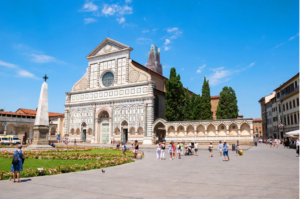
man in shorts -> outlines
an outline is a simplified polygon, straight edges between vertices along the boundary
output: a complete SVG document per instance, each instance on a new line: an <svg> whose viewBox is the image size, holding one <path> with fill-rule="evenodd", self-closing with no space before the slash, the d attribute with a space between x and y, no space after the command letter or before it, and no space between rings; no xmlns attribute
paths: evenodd
<svg viewBox="0 0 300 199"><path fill-rule="evenodd" d="M228 149L229 147L227 143L225 142L227 141L224 141L223 148L223 155L226 162L227 159L227 157L229 162Z"/></svg>

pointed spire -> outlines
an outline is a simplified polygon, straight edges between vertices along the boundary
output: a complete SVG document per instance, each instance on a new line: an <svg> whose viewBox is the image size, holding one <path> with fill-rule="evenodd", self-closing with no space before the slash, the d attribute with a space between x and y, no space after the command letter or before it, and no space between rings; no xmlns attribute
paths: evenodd
<svg viewBox="0 0 300 199"><path fill-rule="evenodd" d="M160 50L161 49L157 48L153 43L150 48L150 52L148 54L148 64L147 62L146 67L155 72L161 75L163 75L162 70L162 66L160 62Z"/></svg>

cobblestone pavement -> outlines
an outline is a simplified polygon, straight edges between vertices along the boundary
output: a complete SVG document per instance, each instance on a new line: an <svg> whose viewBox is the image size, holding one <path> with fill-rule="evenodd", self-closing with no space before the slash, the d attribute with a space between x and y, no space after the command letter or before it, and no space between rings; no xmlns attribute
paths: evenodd
<svg viewBox="0 0 300 199"><path fill-rule="evenodd" d="M295 198L299 198L299 159L296 154L295 150L282 148L284 147L270 149L268 145L259 144L258 147L254 147L244 152L244 156L235 156L235 152L229 150L230 161L226 162L219 156L217 151L213 151L214 157L209 159L209 153L205 150L200 150L199 156L185 156L180 160L176 159L172 161L168 159L163 161L156 160L154 149L144 149L145 155L144 159L133 163L107 168L104 174L99 170L93 170L66 174L22 179L24 183L14 183L7 181L0 181L0 199L11 198L100 198L108 199L129 198L153 198L157 199L164 198L178 198L182 199L193 198L219 198L217 199L234 198L278 198L282 199Z"/></svg>

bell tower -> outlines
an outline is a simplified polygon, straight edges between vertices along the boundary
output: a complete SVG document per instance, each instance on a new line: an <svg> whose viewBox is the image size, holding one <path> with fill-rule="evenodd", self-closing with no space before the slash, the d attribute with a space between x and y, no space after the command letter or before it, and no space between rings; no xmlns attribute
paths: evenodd
<svg viewBox="0 0 300 199"><path fill-rule="evenodd" d="M155 72L161 75L163 75L162 70L162 66L160 62L160 48L157 48L153 43L150 48L150 52L148 54L148 64L147 62L146 67Z"/></svg>

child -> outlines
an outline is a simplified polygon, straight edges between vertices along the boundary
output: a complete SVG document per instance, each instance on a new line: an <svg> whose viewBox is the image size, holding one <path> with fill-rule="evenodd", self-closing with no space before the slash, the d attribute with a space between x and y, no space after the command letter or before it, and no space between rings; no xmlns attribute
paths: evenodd
<svg viewBox="0 0 300 199"><path fill-rule="evenodd" d="M160 160L161 160L160 154L161 156L161 143L159 142L156 146L156 151L157 159Z"/></svg>
<svg viewBox="0 0 300 199"><path fill-rule="evenodd" d="M170 160L174 159L172 158L173 152L173 148L172 141L168 146L169 150L168 148L168 151L170 155Z"/></svg>
<svg viewBox="0 0 300 199"><path fill-rule="evenodd" d="M165 158L165 142L163 142L161 146L161 160L164 160Z"/></svg>
<svg viewBox="0 0 300 199"><path fill-rule="evenodd" d="M181 159L181 146L179 142L178 141L177 149L178 159Z"/></svg>
<svg viewBox="0 0 300 199"><path fill-rule="evenodd" d="M194 148L195 152L195 155L198 156L198 143L196 143L194 144L195 150Z"/></svg>
<svg viewBox="0 0 300 199"><path fill-rule="evenodd" d="M176 158L176 154L175 156L176 150L174 142L172 142L173 155L173 159Z"/></svg>
<svg viewBox="0 0 300 199"><path fill-rule="evenodd" d="M212 153L213 147L212 143L211 141L209 147L210 157L213 157Z"/></svg>
<svg viewBox="0 0 300 199"><path fill-rule="evenodd" d="M221 157L222 155L222 150L223 146L221 141L219 141L219 151Z"/></svg>

